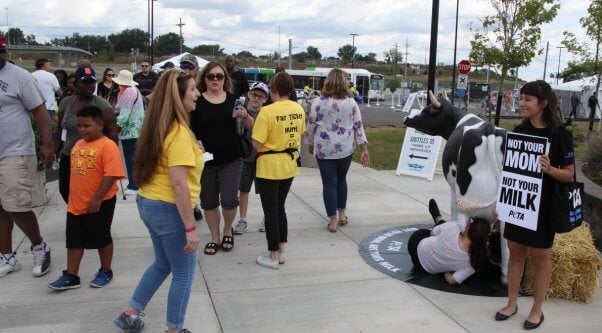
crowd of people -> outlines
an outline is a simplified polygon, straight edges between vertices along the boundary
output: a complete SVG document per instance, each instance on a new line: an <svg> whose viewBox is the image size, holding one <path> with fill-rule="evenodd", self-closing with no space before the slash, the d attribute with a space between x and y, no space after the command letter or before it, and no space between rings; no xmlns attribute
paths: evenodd
<svg viewBox="0 0 602 333"><path fill-rule="evenodd" d="M0 127L16 134L0 139L0 277L22 268L12 247L12 233L15 223L29 239L34 261L32 275L41 277L49 272L51 263L50 248L42 237L32 206L31 189L38 159L47 167L59 160L59 191L66 204L66 235L67 263L62 275L47 285L54 290L80 288L79 268L85 249L97 249L101 265L89 285L100 289L113 281L111 224L116 206L117 182L127 175L128 183L123 195L135 195L140 219L148 230L155 254L154 260L143 274L126 308L114 322L121 330L138 331L144 327L143 312L159 286L171 275L166 314L167 332L189 332L183 327L200 247L206 256L235 249L234 236L248 231L247 211L252 184L259 196L264 217L259 229L266 233L267 253L256 258L256 264L275 270L285 263L288 226L285 204L294 179L299 173L302 139L317 161L323 186L322 193L328 232L333 232L351 222L346 210L348 190L347 175L355 150L359 148L362 167L371 165L367 139L358 105L349 89L346 73L339 69L331 70L308 113L289 97L294 93L294 80L284 71L278 71L267 83L257 82L250 86L231 55L223 63L211 62L201 68L193 55L183 55L178 68L169 62L160 75L152 72L148 61L142 61L141 73L106 68L99 79L90 63L82 60L72 75L58 69L50 78L50 60L42 58L36 61L36 72L32 74L8 61L4 39L0 34L0 108ZM439 217L433 230L423 230L413 235L408 246L415 267L431 273L443 272L449 284L459 284L483 266L488 257L487 242L490 232L488 222L476 219L463 230L454 220L441 224ZM560 125L554 93L544 81L525 84L521 91L520 108L524 121L514 131L548 137L552 143L550 153L542 158L544 201L554 181L567 182L572 179L573 167L572 136ZM505 320L517 312L517 296L527 250L531 253L535 267L535 291L534 304L524 325L527 330L538 327L544 319L542 305L550 278L550 248L555 235L546 225L547 215L541 211L536 232L509 225L503 232L509 243L510 257L507 305L494 315L496 320ZM203 215L209 228L210 240L202 247L196 224ZM29 114L33 116L40 139L39 152L35 148Z"/></svg>

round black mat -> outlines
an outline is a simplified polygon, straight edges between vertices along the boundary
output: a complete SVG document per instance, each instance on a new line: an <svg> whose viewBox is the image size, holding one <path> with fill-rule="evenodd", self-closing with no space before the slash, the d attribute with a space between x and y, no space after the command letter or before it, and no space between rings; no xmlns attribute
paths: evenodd
<svg viewBox="0 0 602 333"><path fill-rule="evenodd" d="M364 261L377 270L399 280L429 288L448 292L481 296L507 297L507 289L500 281L501 272L499 267L492 265L485 270L474 274L460 285L454 286L449 285L442 274L431 274L414 269L407 248L407 242L411 234L416 230L430 228L433 224L417 224L390 228L373 233L366 237L360 242L358 250Z"/></svg>

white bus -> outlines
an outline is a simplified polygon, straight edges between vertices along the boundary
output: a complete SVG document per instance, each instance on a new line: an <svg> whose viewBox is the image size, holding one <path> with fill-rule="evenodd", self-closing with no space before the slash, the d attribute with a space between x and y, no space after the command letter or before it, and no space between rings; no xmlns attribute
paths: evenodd
<svg viewBox="0 0 602 333"><path fill-rule="evenodd" d="M365 69L349 68L339 68L348 74L348 80L354 84L357 93L361 96L363 100L370 99L383 99L383 92L385 88L384 79L384 75L372 73ZM293 78L295 87L297 89L303 89L306 84L313 90L320 90L326 77L332 68L312 67L308 67L303 70L285 70Z"/></svg>

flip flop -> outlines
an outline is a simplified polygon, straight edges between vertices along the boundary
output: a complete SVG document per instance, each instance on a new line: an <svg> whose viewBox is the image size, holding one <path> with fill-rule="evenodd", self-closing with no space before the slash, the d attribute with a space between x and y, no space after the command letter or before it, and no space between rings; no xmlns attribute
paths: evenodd
<svg viewBox="0 0 602 333"><path fill-rule="evenodd" d="M221 246L222 251L227 252L232 250L234 246L234 237L232 236L223 236L222 241L222 246ZM223 246L224 244L228 244L232 246L230 247L225 247Z"/></svg>
<svg viewBox="0 0 602 333"><path fill-rule="evenodd" d="M345 220L339 220L338 223L339 226L344 226L348 224L348 218L347 216Z"/></svg>
<svg viewBox="0 0 602 333"><path fill-rule="evenodd" d="M214 242L210 242L205 245L204 252L207 255L215 255L221 247L220 245ZM214 250L211 252L207 250L209 250Z"/></svg>
<svg viewBox="0 0 602 333"><path fill-rule="evenodd" d="M332 233L336 233L337 231L336 225L334 229L332 229L330 228L330 224L327 225L327 230Z"/></svg>

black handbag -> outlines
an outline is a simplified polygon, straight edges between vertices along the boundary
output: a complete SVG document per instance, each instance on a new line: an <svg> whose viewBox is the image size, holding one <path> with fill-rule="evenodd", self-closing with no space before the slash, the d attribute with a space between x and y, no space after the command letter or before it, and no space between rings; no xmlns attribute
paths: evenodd
<svg viewBox="0 0 602 333"><path fill-rule="evenodd" d="M564 183L556 181L554 183L553 203L551 208L550 221L550 228L557 233L566 233L580 226L583 220L582 199L584 184L576 181L576 176L574 175L572 183Z"/></svg>

